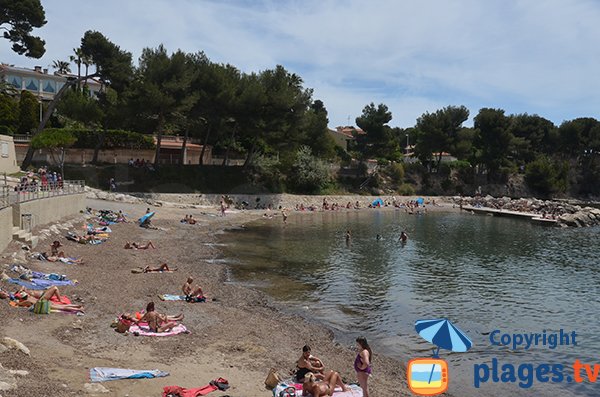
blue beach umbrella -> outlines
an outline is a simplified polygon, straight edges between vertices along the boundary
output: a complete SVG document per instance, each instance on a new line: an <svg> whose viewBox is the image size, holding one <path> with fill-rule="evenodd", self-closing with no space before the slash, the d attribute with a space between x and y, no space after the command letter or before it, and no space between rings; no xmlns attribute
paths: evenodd
<svg viewBox="0 0 600 397"><path fill-rule="evenodd" d="M435 354L437 356L440 348L456 352L465 352L472 347L472 342L466 334L451 323L449 320L442 318L443 319L421 320L416 321L415 326L416 331L421 337L437 346L438 348Z"/></svg>
<svg viewBox="0 0 600 397"><path fill-rule="evenodd" d="M140 225L144 224L144 222L145 222L153 216L154 216L155 213L154 212L150 212L139 218L139 221Z"/></svg>
<svg viewBox="0 0 600 397"><path fill-rule="evenodd" d="M456 352L465 352L472 347L472 342L465 333L456 327L447 319L420 320L416 321L415 326L416 331L421 337L437 346L437 351L434 351L433 357L437 359L440 348ZM430 383L435 369L435 365L433 365L429 378Z"/></svg>
<svg viewBox="0 0 600 397"><path fill-rule="evenodd" d="M420 198L417 198L416 202L418 203L416 204L422 205L424 203L424 199L422 197L418 197Z"/></svg>
<svg viewBox="0 0 600 397"><path fill-rule="evenodd" d="M372 206L374 206L374 207L378 205L382 207L384 206L384 203L382 199L380 198L378 198L372 202Z"/></svg>

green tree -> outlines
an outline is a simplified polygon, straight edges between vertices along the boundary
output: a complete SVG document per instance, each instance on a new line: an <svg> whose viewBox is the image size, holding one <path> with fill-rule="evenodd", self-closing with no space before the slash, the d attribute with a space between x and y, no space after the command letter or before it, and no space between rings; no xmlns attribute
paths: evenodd
<svg viewBox="0 0 600 397"><path fill-rule="evenodd" d="M13 135L17 129L18 125L19 105L17 101L10 95L4 93L0 93L0 126L3 130L2 134Z"/></svg>
<svg viewBox="0 0 600 397"><path fill-rule="evenodd" d="M479 163L485 165L489 182L496 181L500 176L500 168L510 165L508 158L511 151L510 144L514 138L509 129L510 119L504 114L504 110L500 109L482 108L474 119L474 128L478 130L478 140L477 145L480 150L480 154Z"/></svg>
<svg viewBox="0 0 600 397"><path fill-rule="evenodd" d="M17 130L18 134L28 134L34 131L39 121L40 104L34 95L30 91L22 90L19 103L19 118Z"/></svg>
<svg viewBox="0 0 600 397"><path fill-rule="evenodd" d="M558 162L552 161L547 155L541 155L535 160L527 165L525 171L525 178L526 182L530 188L539 193L545 195L551 195L560 192L565 192L568 187L568 162Z"/></svg>
<svg viewBox="0 0 600 397"><path fill-rule="evenodd" d="M459 134L463 128L462 125L469 117L469 110L464 106L449 106L432 113L425 113L418 119L415 127L418 132L415 148L415 155L424 163L430 161L435 155L436 159L435 169L439 169L443 152L450 152L454 149L461 147L458 142Z"/></svg>
<svg viewBox="0 0 600 397"><path fill-rule="evenodd" d="M69 63L65 61L59 60L54 60L52 66L56 71L57 72L61 74L68 74L71 72Z"/></svg>
<svg viewBox="0 0 600 397"><path fill-rule="evenodd" d="M127 81L131 79L131 53L124 51L104 37L101 33L93 31L87 31L82 38L81 50L96 66L96 71L90 75L82 76L68 80L56 94L44 114L34 134L41 132L52 115L58 103L66 92L72 87L76 86L83 80L94 77L99 77L103 82L108 83L117 90L126 85ZM30 146L23 161L22 168L26 169L31 163L33 155L33 148Z"/></svg>
<svg viewBox="0 0 600 397"><path fill-rule="evenodd" d="M329 133L327 111L322 101L316 99L310 106L310 108L305 115L303 128L305 137L304 140L304 144L310 148L316 157L332 160L336 155L335 142Z"/></svg>
<svg viewBox="0 0 600 397"><path fill-rule="evenodd" d="M356 125L366 133L364 135L355 135L357 147L363 160L374 157L388 158L397 148L391 129L387 124L392 120L392 115L385 104L375 105L372 103L364 107L361 116L356 118Z"/></svg>
<svg viewBox="0 0 600 397"><path fill-rule="evenodd" d="M3 37L13 43L12 50L18 54L33 58L41 58L45 52L45 41L38 37L31 35L33 28L40 28L46 24L45 13L40 0L0 0L0 28L4 30Z"/></svg>
<svg viewBox="0 0 600 397"><path fill-rule="evenodd" d="M181 51L176 52L169 56L164 46L160 45L157 49L143 49L137 74L137 80L133 83L134 97L134 102L141 116L153 121L150 125L151 131L157 138L155 161L155 167L159 166L162 136L165 131L165 126L181 113L189 111L194 105L197 100L197 95L191 92L191 83L196 77L191 57Z"/></svg>
<svg viewBox="0 0 600 397"><path fill-rule="evenodd" d="M77 140L77 139L73 133L67 130L61 129L49 129L51 130L44 131L34 136L31 141L31 146L34 150L41 149L48 149L55 164L60 167L62 175L64 179L64 167L65 153L67 148L72 146Z"/></svg>
<svg viewBox="0 0 600 397"><path fill-rule="evenodd" d="M547 154L552 152L556 143L558 135L556 126L550 121L537 115L530 115L524 114L514 115L510 117L510 132L514 137L512 144L513 158L520 164L525 164L534 160L538 154L546 153Z"/></svg>

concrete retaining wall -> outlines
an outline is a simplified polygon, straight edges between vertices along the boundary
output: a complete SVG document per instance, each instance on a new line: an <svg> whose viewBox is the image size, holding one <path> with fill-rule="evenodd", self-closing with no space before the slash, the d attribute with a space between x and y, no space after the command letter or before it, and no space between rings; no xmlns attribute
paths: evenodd
<svg viewBox="0 0 600 397"><path fill-rule="evenodd" d="M21 226L21 215L26 214L31 214L32 227L38 226L57 221L62 218L75 215L85 208L85 193L75 194L51 197L15 204L12 207L12 221L14 226Z"/></svg>
<svg viewBox="0 0 600 397"><path fill-rule="evenodd" d="M12 240L13 216L12 207L7 207L0 210L0 252L4 250Z"/></svg>

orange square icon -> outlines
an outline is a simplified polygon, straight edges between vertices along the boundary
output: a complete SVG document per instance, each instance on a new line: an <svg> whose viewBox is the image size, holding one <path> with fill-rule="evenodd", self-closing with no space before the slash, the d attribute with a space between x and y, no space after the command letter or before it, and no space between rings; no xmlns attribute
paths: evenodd
<svg viewBox="0 0 600 397"><path fill-rule="evenodd" d="M438 358L417 358L409 361L407 368L407 375L409 388L415 395L432 396L442 394L447 390L449 381L448 374L448 366L446 361Z"/></svg>

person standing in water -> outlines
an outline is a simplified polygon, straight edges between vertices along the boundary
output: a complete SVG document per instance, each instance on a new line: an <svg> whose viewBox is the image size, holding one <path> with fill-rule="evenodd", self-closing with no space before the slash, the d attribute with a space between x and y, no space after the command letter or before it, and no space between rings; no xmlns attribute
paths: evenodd
<svg viewBox="0 0 600 397"><path fill-rule="evenodd" d="M399 240L403 243L406 243L408 239L408 236L405 231L402 231L400 235L400 236Z"/></svg>

